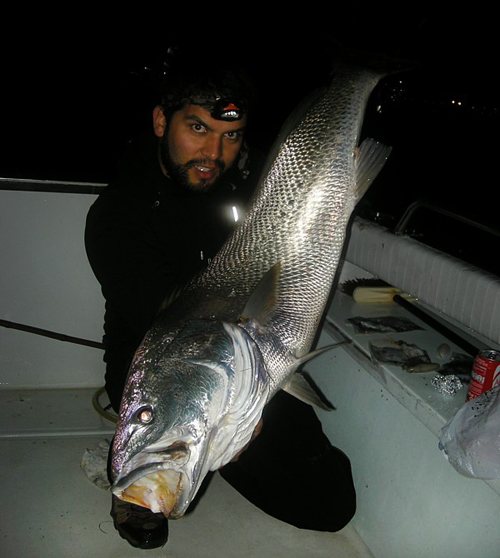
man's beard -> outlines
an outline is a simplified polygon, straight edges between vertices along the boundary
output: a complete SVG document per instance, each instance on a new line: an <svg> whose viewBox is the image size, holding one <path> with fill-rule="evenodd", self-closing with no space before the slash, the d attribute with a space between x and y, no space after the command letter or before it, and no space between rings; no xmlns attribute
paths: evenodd
<svg viewBox="0 0 500 558"><path fill-rule="evenodd" d="M217 186L226 169L225 165L223 161L218 161L199 159L191 160L184 164L179 164L174 161L171 156L166 135L160 139L160 147L159 151L161 161L169 177L183 187L195 192L203 193L211 191ZM189 177L189 171L192 167L199 166L203 167L205 165L215 166L218 170L218 176L213 180L201 180L194 184Z"/></svg>

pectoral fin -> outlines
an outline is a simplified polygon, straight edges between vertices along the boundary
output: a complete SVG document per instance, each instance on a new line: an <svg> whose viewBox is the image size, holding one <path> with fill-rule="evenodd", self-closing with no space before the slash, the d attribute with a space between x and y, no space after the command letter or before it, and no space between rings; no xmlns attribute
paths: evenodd
<svg viewBox="0 0 500 558"><path fill-rule="evenodd" d="M278 296L278 284L281 268L280 263L277 263L264 275L257 285L249 299L240 317L240 323L244 323L250 320L254 321L264 328L267 322L269 317L276 307Z"/></svg>

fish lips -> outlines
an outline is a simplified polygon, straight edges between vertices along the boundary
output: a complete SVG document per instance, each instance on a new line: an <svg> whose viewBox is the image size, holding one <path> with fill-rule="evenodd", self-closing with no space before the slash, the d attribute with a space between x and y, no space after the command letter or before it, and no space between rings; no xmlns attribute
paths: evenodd
<svg viewBox="0 0 500 558"><path fill-rule="evenodd" d="M163 452L149 453L145 450L133 458L126 467L124 473L117 478L111 488L112 494L125 501L148 508L155 513L161 512L166 518L175 519L183 516L195 495L204 476L200 462L196 457L200 455L204 456L206 444L190 445L179 443L171 446ZM201 459L201 465L206 460Z"/></svg>
<svg viewBox="0 0 500 558"><path fill-rule="evenodd" d="M155 513L162 513L165 517L174 519L183 515L189 503L189 484L186 474L162 462L142 466L136 469L126 476L118 480L111 488L112 494L125 501L148 508Z"/></svg>

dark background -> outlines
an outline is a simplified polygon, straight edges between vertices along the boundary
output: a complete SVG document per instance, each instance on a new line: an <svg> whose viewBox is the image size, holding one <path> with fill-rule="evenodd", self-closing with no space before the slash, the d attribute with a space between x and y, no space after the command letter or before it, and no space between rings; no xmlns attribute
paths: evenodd
<svg viewBox="0 0 500 558"><path fill-rule="evenodd" d="M2 80L0 177L106 183L113 174L116 162L129 140L151 124L151 111L157 100L156 85L168 47L199 42L200 56L194 63L207 64L230 48L253 73L260 91L258 109L253 116L249 139L266 151L287 114L309 91L329 80L333 52L340 45L367 52L388 54L410 60L415 68L381 82L369 102L363 133L394 146L388 163L358 208L358 212L394 228L410 203L421 199L498 229L497 162L499 150L498 52L492 15L451 13L443 15L416 9L405 16L392 9L349 9L336 11L325 23L326 13L310 20L297 17L294 25L267 26L233 32L238 26L225 26L178 20L182 33L174 33L171 26L144 25L141 21L101 25L100 18L94 15L84 22L76 16L56 25L47 23L46 13L38 20L32 15L29 25L21 18L6 22L7 31L2 38ZM479 264L497 258L497 236L463 227L442 214L421 210L405 231L468 259L481 252Z"/></svg>

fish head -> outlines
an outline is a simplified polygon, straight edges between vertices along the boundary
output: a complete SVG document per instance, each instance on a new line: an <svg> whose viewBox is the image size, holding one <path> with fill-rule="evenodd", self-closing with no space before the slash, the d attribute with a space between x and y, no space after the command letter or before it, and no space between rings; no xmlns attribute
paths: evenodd
<svg viewBox="0 0 500 558"><path fill-rule="evenodd" d="M206 474L223 466L248 443L260 418L267 395L259 354L242 328L220 322L197 321L186 325L165 349L159 345L138 353L130 371L121 406L119 419L112 449L111 474L113 481L112 492L121 499L146 507L173 519L183 516L195 496Z"/></svg>

